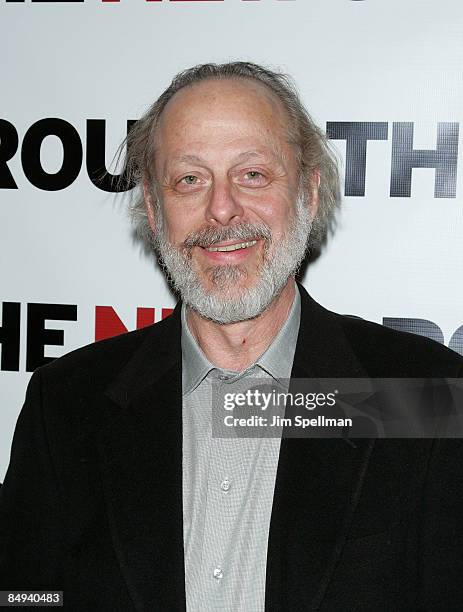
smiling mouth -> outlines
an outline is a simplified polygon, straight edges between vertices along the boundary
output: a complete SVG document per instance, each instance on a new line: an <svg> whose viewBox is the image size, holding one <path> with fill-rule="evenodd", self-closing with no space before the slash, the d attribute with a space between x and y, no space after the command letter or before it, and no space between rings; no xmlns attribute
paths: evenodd
<svg viewBox="0 0 463 612"><path fill-rule="evenodd" d="M254 246L257 242L257 240L252 240L252 241L234 244L224 246L220 246L204 247L206 251L213 252L227 252L234 251L247 248Z"/></svg>

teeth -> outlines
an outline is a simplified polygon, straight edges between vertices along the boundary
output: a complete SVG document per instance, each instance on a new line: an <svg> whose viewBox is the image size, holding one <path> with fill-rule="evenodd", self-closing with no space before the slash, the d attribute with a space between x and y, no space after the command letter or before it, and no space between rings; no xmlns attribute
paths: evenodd
<svg viewBox="0 0 463 612"><path fill-rule="evenodd" d="M228 252L246 248L250 247L256 244L257 242L258 241L254 240L253 241L230 245L217 247L210 247L206 248L207 251L212 252Z"/></svg>

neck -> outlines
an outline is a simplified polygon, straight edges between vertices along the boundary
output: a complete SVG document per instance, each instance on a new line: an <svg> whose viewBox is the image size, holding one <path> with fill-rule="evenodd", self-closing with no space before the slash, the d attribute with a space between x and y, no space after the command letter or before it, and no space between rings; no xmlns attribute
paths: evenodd
<svg viewBox="0 0 463 612"><path fill-rule="evenodd" d="M279 295L262 314L254 319L225 325L218 324L203 318L193 310L188 309L187 314L188 327L202 350L210 362L217 367L237 371L242 371L252 364L268 348L288 317L295 296L296 286L293 276L291 277Z"/></svg>

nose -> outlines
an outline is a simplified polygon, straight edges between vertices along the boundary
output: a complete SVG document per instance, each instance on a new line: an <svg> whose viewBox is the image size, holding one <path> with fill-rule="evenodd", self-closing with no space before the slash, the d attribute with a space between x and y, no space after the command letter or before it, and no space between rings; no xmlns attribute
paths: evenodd
<svg viewBox="0 0 463 612"><path fill-rule="evenodd" d="M206 218L208 222L214 222L223 226L229 225L232 221L240 219L244 215L244 210L233 191L232 186L225 180L220 182L216 181L211 191L206 211Z"/></svg>

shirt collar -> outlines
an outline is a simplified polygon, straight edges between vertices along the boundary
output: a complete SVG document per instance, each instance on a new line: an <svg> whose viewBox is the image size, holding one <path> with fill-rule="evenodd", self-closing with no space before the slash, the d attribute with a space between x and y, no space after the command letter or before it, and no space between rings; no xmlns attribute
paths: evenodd
<svg viewBox="0 0 463 612"><path fill-rule="evenodd" d="M299 330L301 307L301 302L299 290L296 284L294 300L287 318L284 324L265 352L257 359L256 364L258 365L276 380L281 379L290 379L292 367Z"/></svg>
<svg viewBox="0 0 463 612"><path fill-rule="evenodd" d="M256 364L276 380L286 379L290 378L300 323L301 301L299 291L296 284L295 296L286 321L267 349L247 370L252 369ZM182 303L181 318L182 367L183 387L183 395L190 393L197 387L212 370L218 369L207 358L189 329L186 317L186 306Z"/></svg>
<svg viewBox="0 0 463 612"><path fill-rule="evenodd" d="M189 329L186 317L186 307L183 302L181 312L181 328L182 364L183 393L184 395L194 390L214 367L209 361L198 344L196 340Z"/></svg>

